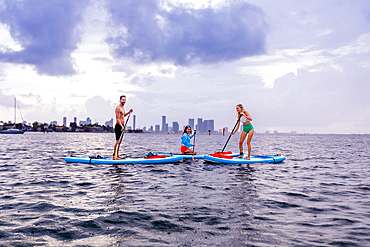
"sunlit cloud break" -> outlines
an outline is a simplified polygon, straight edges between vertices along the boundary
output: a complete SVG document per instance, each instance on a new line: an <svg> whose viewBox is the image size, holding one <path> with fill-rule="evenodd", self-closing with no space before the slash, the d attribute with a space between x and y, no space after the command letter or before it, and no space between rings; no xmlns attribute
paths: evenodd
<svg viewBox="0 0 370 247"><path fill-rule="evenodd" d="M111 47L112 56L116 58L129 58L138 63L165 62L170 62L176 65L188 66L195 63L213 64L223 61L232 61L247 57L265 53L267 25L265 21L263 12L257 7L242 1L232 1L218 8L209 7L197 9L184 5L169 4L165 6L156 0L109 0L106 7L111 15L110 26L112 30L107 42Z"/></svg>

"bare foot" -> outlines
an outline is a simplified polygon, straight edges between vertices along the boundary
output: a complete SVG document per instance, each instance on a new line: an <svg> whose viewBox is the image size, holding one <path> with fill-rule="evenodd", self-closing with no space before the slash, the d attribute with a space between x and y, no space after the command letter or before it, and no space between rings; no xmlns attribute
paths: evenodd
<svg viewBox="0 0 370 247"><path fill-rule="evenodd" d="M118 158L113 157L113 160L121 160L124 159L118 156L116 157Z"/></svg>
<svg viewBox="0 0 370 247"><path fill-rule="evenodd" d="M248 156L244 159L249 160L250 160L250 156Z"/></svg>
<svg viewBox="0 0 370 247"><path fill-rule="evenodd" d="M236 158L243 158L243 155L241 155Z"/></svg>

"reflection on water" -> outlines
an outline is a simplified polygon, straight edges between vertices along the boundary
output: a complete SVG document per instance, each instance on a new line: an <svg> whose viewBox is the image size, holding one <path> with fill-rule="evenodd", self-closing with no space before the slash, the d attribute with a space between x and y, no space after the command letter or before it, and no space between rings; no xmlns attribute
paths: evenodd
<svg viewBox="0 0 370 247"><path fill-rule="evenodd" d="M0 242L5 245L33 246L37 245L72 246L244 246L315 246L338 245L365 246L370 245L368 234L370 227L368 220L370 188L368 177L370 160L369 150L370 136L366 135L272 135L256 134L252 143L254 154L280 153L287 156L286 162L279 164L233 165L218 165L205 163L201 160L188 160L180 163L157 165L116 165L66 164L63 158L71 155L80 156L94 155L111 156L114 144L114 134L58 133L43 134L37 133L26 133L21 136L1 136L0 157ZM180 135L126 134L121 150L122 157L142 157L150 151L167 152L178 152ZM210 153L221 149L228 136L216 136L198 135L197 140L198 153ZM238 151L238 137L233 137L227 149Z"/></svg>

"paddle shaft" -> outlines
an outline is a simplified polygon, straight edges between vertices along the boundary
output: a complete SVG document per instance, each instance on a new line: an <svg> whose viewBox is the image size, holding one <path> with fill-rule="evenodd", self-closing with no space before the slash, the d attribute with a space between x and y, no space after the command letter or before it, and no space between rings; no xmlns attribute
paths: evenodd
<svg viewBox="0 0 370 247"><path fill-rule="evenodd" d="M222 153L226 147L231 137L231 133L233 133L236 127L239 122L242 115L240 115L239 118L236 123L228 138L228 139L223 148L221 152Z"/></svg>
<svg viewBox="0 0 370 247"><path fill-rule="evenodd" d="M127 118L124 126L124 130L122 131L119 141L118 145L119 144L120 144L122 140L124 134L126 130L127 124L128 123L131 112L130 112Z"/></svg>
<svg viewBox="0 0 370 247"><path fill-rule="evenodd" d="M195 144L196 130L194 130L194 136L193 149L193 155L192 159L194 162L194 154Z"/></svg>

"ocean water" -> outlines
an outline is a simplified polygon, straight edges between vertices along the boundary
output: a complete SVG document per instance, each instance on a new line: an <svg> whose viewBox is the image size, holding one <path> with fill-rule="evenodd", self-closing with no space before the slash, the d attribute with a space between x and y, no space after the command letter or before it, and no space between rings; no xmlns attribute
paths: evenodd
<svg viewBox="0 0 370 247"><path fill-rule="evenodd" d="M282 154L288 158L285 162L277 164L235 165L218 165L206 163L200 160L169 164L149 165L101 165L65 163L64 158L71 155L78 156L96 155L111 156L113 152L114 134L72 133L27 133L23 135L0 135L0 246L370 246L370 135L311 135L255 134L252 142L254 154ZM141 134L126 134L120 152L123 157L142 157L150 151L165 152L178 152L181 135ZM200 153L208 153L221 150L228 136L196 135L196 150ZM238 136L233 136L226 150L238 151Z"/></svg>

